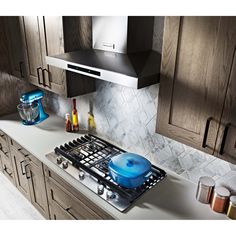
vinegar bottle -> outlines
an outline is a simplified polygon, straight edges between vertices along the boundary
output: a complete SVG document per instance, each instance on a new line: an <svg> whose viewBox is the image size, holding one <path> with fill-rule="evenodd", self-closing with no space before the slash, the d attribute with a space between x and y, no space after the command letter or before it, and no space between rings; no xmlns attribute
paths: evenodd
<svg viewBox="0 0 236 236"><path fill-rule="evenodd" d="M73 99L73 103L72 118L72 127L73 131L79 131L78 117L78 113L76 107L76 99Z"/></svg>

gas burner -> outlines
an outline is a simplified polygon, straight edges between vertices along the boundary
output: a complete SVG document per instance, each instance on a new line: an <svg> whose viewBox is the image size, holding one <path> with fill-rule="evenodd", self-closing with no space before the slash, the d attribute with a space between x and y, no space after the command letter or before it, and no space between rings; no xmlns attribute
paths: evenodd
<svg viewBox="0 0 236 236"><path fill-rule="evenodd" d="M108 167L108 163L113 156L127 152L102 139L90 134L88 134L55 148L53 152L45 156L80 182L118 210L122 212L128 209L134 201L147 191L152 188L166 176L165 171L153 165L152 166L152 176L139 187L132 189L128 189L120 186L110 178Z"/></svg>

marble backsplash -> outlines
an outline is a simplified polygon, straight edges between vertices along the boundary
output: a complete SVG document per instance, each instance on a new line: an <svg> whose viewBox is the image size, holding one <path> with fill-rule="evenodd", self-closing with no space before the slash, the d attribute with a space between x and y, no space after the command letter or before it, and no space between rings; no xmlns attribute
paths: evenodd
<svg viewBox="0 0 236 236"><path fill-rule="evenodd" d="M87 129L88 112L92 106L96 124L96 133L101 136L116 143L126 149L145 156L155 164L159 165L171 170L193 182L197 183L200 176L206 175L211 176L216 180L218 184L222 184L232 189L236 194L236 166L212 156L161 135L155 133L155 128L157 115L158 95L159 85L154 85L138 90L121 86L106 82L100 81L96 81L97 91L93 93L82 96L76 97L80 126L83 129ZM67 112L71 113L71 99L67 99L51 93L47 92L44 101L47 107L48 107L59 116L64 117Z"/></svg>
<svg viewBox="0 0 236 236"><path fill-rule="evenodd" d="M207 154L163 136L155 133L156 120L157 116L158 97L159 85L157 84L138 90L121 86L107 82L96 80L97 91L93 93L77 97L77 105L79 116L80 127L86 129L87 127L88 112L92 108L96 124L96 133L101 136L116 143L124 148L144 156L151 160L155 164L165 167L186 178L193 182L197 183L200 176L206 175L211 176L220 184L227 186L236 193L236 165L234 165ZM64 98L50 92L46 92L46 96L44 100L46 106L63 118L67 112L71 113L71 99ZM155 17L154 33L153 38L153 49L161 53L164 19L164 17Z"/></svg>

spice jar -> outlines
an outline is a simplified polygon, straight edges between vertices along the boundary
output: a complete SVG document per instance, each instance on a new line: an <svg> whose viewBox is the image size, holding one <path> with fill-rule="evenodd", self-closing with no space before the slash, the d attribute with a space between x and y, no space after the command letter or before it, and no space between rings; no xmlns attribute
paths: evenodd
<svg viewBox="0 0 236 236"><path fill-rule="evenodd" d="M232 196L230 197L229 206L227 212L227 216L232 219L236 219L236 196Z"/></svg>
<svg viewBox="0 0 236 236"><path fill-rule="evenodd" d="M213 178L207 176L203 176L199 178L197 191L196 195L196 199L201 202L204 203L208 203L210 202L210 198L214 188L215 184L215 182Z"/></svg>
<svg viewBox="0 0 236 236"><path fill-rule="evenodd" d="M229 190L227 188L223 187L215 187L213 195L210 206L211 206L212 210L216 211L217 212L221 213L225 212L225 210L230 194Z"/></svg>

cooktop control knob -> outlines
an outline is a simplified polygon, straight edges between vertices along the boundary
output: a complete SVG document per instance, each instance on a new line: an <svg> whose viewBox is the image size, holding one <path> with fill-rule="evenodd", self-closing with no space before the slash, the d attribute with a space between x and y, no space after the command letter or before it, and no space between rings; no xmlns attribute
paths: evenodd
<svg viewBox="0 0 236 236"><path fill-rule="evenodd" d="M84 171L80 171L79 174L79 178L80 180L84 180L85 176L85 175Z"/></svg>
<svg viewBox="0 0 236 236"><path fill-rule="evenodd" d="M107 199L113 199L117 196L113 193L115 192L112 192L110 189L109 192L108 190L106 195Z"/></svg>
<svg viewBox="0 0 236 236"><path fill-rule="evenodd" d="M104 192L104 185L101 184L97 186L97 191L99 195L102 195Z"/></svg>
<svg viewBox="0 0 236 236"><path fill-rule="evenodd" d="M60 165L62 162L63 161L62 157L58 156L60 157L57 157L56 161L58 162L56 163Z"/></svg>
<svg viewBox="0 0 236 236"><path fill-rule="evenodd" d="M68 167L68 161L63 161L62 164L63 169L69 168Z"/></svg>

